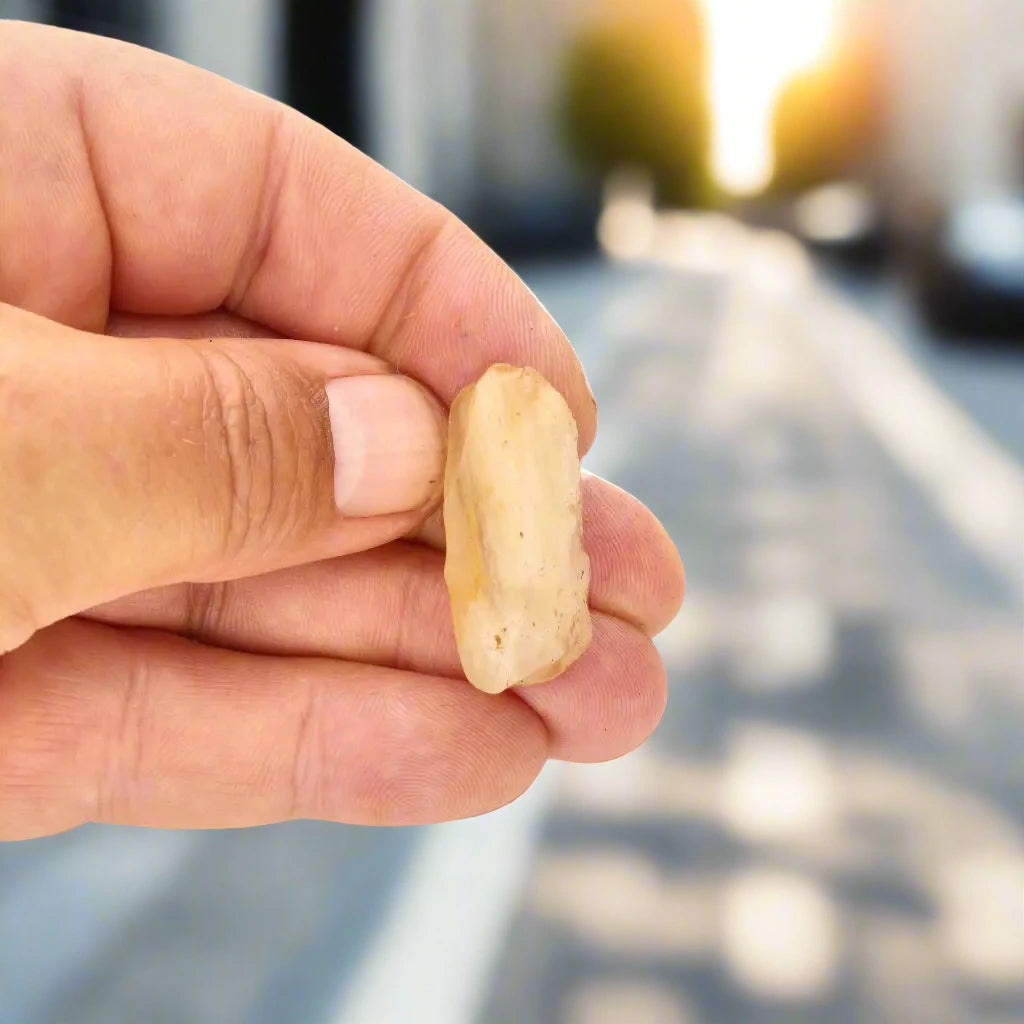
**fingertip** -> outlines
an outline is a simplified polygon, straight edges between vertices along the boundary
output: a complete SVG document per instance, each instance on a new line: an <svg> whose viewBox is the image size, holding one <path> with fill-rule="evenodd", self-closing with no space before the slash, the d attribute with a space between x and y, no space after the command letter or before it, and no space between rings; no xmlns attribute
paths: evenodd
<svg viewBox="0 0 1024 1024"><path fill-rule="evenodd" d="M617 758L636 748L648 738L661 720L667 702L667 680L664 666L654 645L643 632L631 624L614 617L597 613L594 617L594 639L585 654L561 676L547 683L516 689L515 693L545 721L549 739L549 758L579 762L598 762Z"/></svg>
<svg viewBox="0 0 1024 1024"><path fill-rule="evenodd" d="M550 739L546 725L540 716L511 693L499 695L500 700L513 706L515 710L508 713L517 724L516 734L518 738L514 750L506 752L506 758L509 762L508 768L498 774L499 784L492 789L486 799L479 801L477 807L458 816L470 817L497 810L512 803L531 788L550 756Z"/></svg>
<svg viewBox="0 0 1024 1024"><path fill-rule="evenodd" d="M495 363L530 366L539 372L563 395L577 423L580 452L588 451L596 433L596 405L580 362L567 337L523 280L469 228L448 214L442 230L434 232L407 269L369 348L403 371L419 379L447 403Z"/></svg>
<svg viewBox="0 0 1024 1024"><path fill-rule="evenodd" d="M657 535L657 554L653 557L661 571L655 574L656 601L652 602L654 611L648 624L648 633L652 638L663 631L673 620L679 612L685 599L686 587L685 567L678 549L662 524L654 519L654 530Z"/></svg>
<svg viewBox="0 0 1024 1024"><path fill-rule="evenodd" d="M428 824L480 815L510 803L530 787L548 757L549 738L542 718L511 694L492 696L476 692L463 681L423 676L410 688L406 672L382 675L382 684L363 695L363 710L358 716L333 714L329 705L321 705L324 721L339 746L351 745L356 730L360 747L379 753L360 759L329 757L330 745L321 748L314 785L308 789L317 797L307 811L314 817L372 825L403 826ZM344 778L333 779L337 766L344 766ZM373 732L363 736L360 721Z"/></svg>
<svg viewBox="0 0 1024 1024"><path fill-rule="evenodd" d="M530 788L549 757L550 738L543 719L511 694L506 693L498 696L481 695L487 706L482 708L483 720L474 731L477 738L476 759L466 766L463 784L479 795L465 803L452 817L470 817L496 810L514 801ZM460 679L452 685L465 686Z"/></svg>
<svg viewBox="0 0 1024 1024"><path fill-rule="evenodd" d="M591 560L591 603L597 609L629 621L650 636L656 635L672 621L681 606L685 590L685 574L681 558L668 532L649 509L638 499L607 481L588 473L583 478L583 507L584 543Z"/></svg>

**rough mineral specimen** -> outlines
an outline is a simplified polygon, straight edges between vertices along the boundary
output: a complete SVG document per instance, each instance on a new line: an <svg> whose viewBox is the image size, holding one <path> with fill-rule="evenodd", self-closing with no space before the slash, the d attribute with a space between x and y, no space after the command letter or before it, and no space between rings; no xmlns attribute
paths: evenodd
<svg viewBox="0 0 1024 1024"><path fill-rule="evenodd" d="M543 682L559 674L585 651L592 637L588 600L590 566L582 545L579 462L576 423L563 397L534 369L497 364L457 396L451 408L448 455L444 487L446 550L445 570L460 658L468 680L479 689L494 694L512 686Z"/></svg>

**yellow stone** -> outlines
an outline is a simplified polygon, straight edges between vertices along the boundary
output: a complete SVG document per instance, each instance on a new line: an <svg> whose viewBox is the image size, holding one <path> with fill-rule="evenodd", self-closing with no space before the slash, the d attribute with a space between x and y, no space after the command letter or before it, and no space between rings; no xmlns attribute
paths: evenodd
<svg viewBox="0 0 1024 1024"><path fill-rule="evenodd" d="M544 682L558 675L581 655L591 640L591 623L588 605L590 565L583 547L577 426L565 400L535 369L498 364L458 394L451 408L444 499L446 546L445 573L461 663L469 681L480 690L495 694L509 687Z"/></svg>

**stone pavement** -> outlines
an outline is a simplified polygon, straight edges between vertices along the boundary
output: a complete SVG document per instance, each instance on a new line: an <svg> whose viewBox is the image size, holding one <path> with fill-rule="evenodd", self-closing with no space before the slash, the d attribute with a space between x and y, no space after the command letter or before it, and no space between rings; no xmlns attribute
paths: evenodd
<svg viewBox="0 0 1024 1024"><path fill-rule="evenodd" d="M618 483L643 497L668 526L687 562L689 594L683 613L659 640L671 674L666 719L649 745L617 764L569 768L540 838L530 877L479 1020L481 1024L967 1024L1024 1022L1024 653L1020 597L1024 566L991 566L976 555L870 435L810 342L820 324L793 300L749 280L705 279L651 270L620 298L582 350L603 412L601 461ZM1020 507L1019 551L1024 557L1024 510Z"/></svg>

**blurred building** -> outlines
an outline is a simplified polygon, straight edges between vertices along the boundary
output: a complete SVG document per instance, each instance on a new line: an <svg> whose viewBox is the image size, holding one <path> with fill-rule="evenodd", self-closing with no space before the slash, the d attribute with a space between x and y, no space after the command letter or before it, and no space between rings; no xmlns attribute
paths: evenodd
<svg viewBox="0 0 1024 1024"><path fill-rule="evenodd" d="M282 95L285 87L284 35L287 25L285 16L289 8L274 0L141 0L0 0L0 17L45 22L72 29L111 36L154 48L205 67L252 89L274 95Z"/></svg>
<svg viewBox="0 0 1024 1024"><path fill-rule="evenodd" d="M1024 44L1024 4L1016 0L889 0L883 6L892 80L887 172L895 210L915 210L919 205L940 206L981 195L1019 190L1024 169L1024 62L1019 58Z"/></svg>
<svg viewBox="0 0 1024 1024"><path fill-rule="evenodd" d="M590 241L596 197L583 184L559 136L557 104L565 52L571 34L588 5L587 0L518 0L509 3L478 0L379 0L367 8L367 97L370 114L369 150L402 177L455 210L503 248L569 243L584 233Z"/></svg>
<svg viewBox="0 0 1024 1024"><path fill-rule="evenodd" d="M525 247L545 251L590 242L598 203L597 190L570 154L560 117L569 51L593 13L616 7L612 0L345 0L329 4L301 0L0 0L0 16L33 18L125 38L170 52L257 90L284 98L375 156L409 182L448 205L505 252ZM866 12L883 50L887 125L878 155L867 173L879 179L897 228L913 228L921 218L966 197L1018 190L1024 176L1024 65L1018 57L1024 37L1024 5L1018 0L848 0L844 7ZM828 75L792 83L781 128L798 168L812 166L836 120L836 101L824 96ZM641 11L656 1L620 3L616 9ZM607 76L609 89L625 87L614 74ZM844 168L848 174L863 175L864 167ZM865 152L856 134L852 150ZM610 120L626 121L619 110Z"/></svg>

